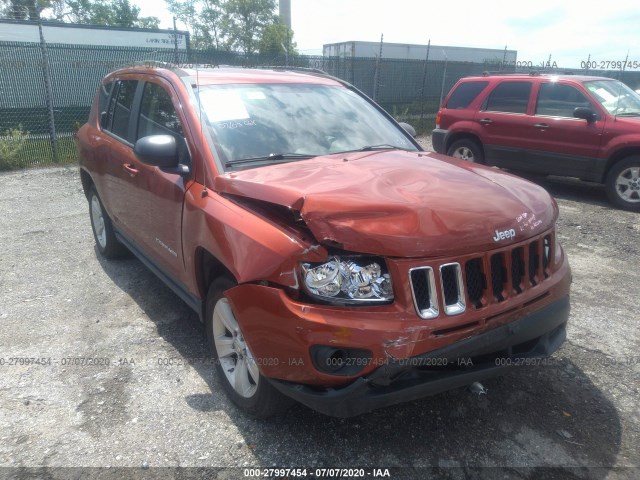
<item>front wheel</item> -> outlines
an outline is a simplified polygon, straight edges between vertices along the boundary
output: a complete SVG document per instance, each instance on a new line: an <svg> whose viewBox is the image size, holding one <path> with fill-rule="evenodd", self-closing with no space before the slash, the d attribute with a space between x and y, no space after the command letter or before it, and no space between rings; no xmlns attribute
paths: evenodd
<svg viewBox="0 0 640 480"><path fill-rule="evenodd" d="M607 175L605 188L609 199L612 203L620 208L633 211L640 211L640 156L630 156L614 165Z"/></svg>
<svg viewBox="0 0 640 480"><path fill-rule="evenodd" d="M235 285L230 279L223 277L213 282L209 289L207 300L206 327L209 346L214 359L218 376L227 396L241 409L252 416L258 418L267 418L282 413L288 409L293 402L274 388L260 373L257 362L246 341L229 302L223 293Z"/></svg>
<svg viewBox="0 0 640 480"><path fill-rule="evenodd" d="M449 148L447 152L447 155L467 161L474 163L484 163L484 158L482 149L475 141L468 139L462 139L454 142Z"/></svg>

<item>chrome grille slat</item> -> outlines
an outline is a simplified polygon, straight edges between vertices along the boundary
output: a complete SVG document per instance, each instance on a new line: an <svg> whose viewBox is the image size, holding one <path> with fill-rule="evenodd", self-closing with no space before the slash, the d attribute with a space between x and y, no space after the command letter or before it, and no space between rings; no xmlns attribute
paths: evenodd
<svg viewBox="0 0 640 480"><path fill-rule="evenodd" d="M434 271L432 267L419 267L409 270L411 288L414 301L414 305L419 316L424 319L429 319L436 318L439 314L439 309L438 305Z"/></svg>
<svg viewBox="0 0 640 480"><path fill-rule="evenodd" d="M442 288L444 304L444 310L447 315L455 315L463 313L466 309L465 293L461 267L459 263L451 263L440 266L440 279Z"/></svg>

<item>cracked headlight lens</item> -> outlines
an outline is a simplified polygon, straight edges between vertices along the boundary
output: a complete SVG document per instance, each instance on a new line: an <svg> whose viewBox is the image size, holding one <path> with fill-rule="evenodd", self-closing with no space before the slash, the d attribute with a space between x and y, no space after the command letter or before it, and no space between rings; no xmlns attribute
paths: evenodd
<svg viewBox="0 0 640 480"><path fill-rule="evenodd" d="M340 257L334 256L327 262L320 264L301 263L304 289L312 296L332 303L351 304L369 302L393 302L393 292L391 279L383 260L369 257Z"/></svg>

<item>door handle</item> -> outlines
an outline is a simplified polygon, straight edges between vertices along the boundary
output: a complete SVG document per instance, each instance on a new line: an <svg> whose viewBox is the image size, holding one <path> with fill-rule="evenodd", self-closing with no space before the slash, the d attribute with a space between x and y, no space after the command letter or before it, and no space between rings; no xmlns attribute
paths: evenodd
<svg viewBox="0 0 640 480"><path fill-rule="evenodd" d="M139 172L133 165L129 164L123 164L123 169L132 177L136 176L138 173Z"/></svg>
<svg viewBox="0 0 640 480"><path fill-rule="evenodd" d="M533 125L535 128L544 129L550 128L549 127L549 125L547 124L542 123L538 123Z"/></svg>
<svg viewBox="0 0 640 480"><path fill-rule="evenodd" d="M480 119L479 122L480 123L484 125L488 125L494 122L493 121L493 120L486 118L482 119Z"/></svg>

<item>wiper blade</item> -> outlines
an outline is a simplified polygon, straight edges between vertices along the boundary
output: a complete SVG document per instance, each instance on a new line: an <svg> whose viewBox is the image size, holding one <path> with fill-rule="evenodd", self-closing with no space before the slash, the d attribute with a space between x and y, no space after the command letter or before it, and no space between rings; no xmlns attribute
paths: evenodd
<svg viewBox="0 0 640 480"><path fill-rule="evenodd" d="M225 162L225 166L227 167L235 165L257 163L263 162L280 161L292 161L312 158L318 155L308 154L286 153L272 153L265 156L247 158L235 159Z"/></svg>
<svg viewBox="0 0 640 480"><path fill-rule="evenodd" d="M376 145L368 145L360 148L338 152L335 153L338 154L358 152L364 152L382 150L407 150L401 147L389 144L378 144Z"/></svg>
<svg viewBox="0 0 640 480"><path fill-rule="evenodd" d="M389 149L404 150L404 149L398 146L393 145L389 144L379 144L375 145L371 145L365 146L357 150L358 151L366 152L367 151L384 150Z"/></svg>

